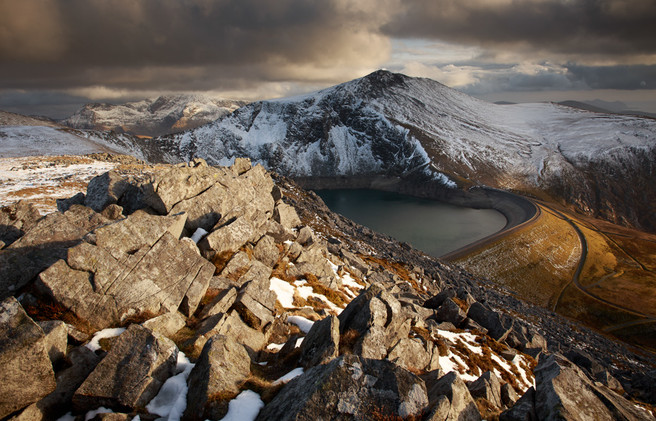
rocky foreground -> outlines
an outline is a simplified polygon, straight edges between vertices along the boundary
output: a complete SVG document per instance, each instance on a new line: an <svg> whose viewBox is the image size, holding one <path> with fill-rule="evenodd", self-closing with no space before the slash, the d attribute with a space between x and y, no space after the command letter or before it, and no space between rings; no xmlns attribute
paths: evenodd
<svg viewBox="0 0 656 421"><path fill-rule="evenodd" d="M201 159L185 165L135 168L105 173L90 182L86 193L58 203L60 211L43 217L26 201L0 209L0 420L78 419L220 419L229 414L237 419L282 420L332 419L413 420L655 419L650 410L656 402L656 373L649 357L633 354L616 343L522 303L460 271L330 213L314 195L246 160L238 159L231 168L209 167Z"/></svg>

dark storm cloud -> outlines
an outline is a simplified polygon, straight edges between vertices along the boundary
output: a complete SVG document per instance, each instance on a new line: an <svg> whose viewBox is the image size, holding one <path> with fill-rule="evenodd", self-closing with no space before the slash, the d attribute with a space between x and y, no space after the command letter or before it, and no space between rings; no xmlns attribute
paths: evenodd
<svg viewBox="0 0 656 421"><path fill-rule="evenodd" d="M274 1L238 0L0 0L0 87L9 88L65 87L98 84L128 88L165 82L190 88L189 81L207 77L216 82L218 72L236 80L253 77L272 80L291 76L280 70L293 66L320 68L355 65L381 57L381 43L387 39L375 33L381 21L363 19L363 10L354 9L349 1L278 0ZM366 50L367 42L374 50Z"/></svg>
<svg viewBox="0 0 656 421"><path fill-rule="evenodd" d="M429 0L406 0L403 12L383 28L386 34L397 37L432 38L460 43L486 46L513 47L569 54L624 56L632 54L656 54L656 2L651 0Z"/></svg>
<svg viewBox="0 0 656 421"><path fill-rule="evenodd" d="M629 90L652 89L656 89L656 66L637 65L635 66L606 66L602 67L586 66L578 65L574 63L566 65L568 72L573 79L581 81L587 86L593 89L612 89Z"/></svg>

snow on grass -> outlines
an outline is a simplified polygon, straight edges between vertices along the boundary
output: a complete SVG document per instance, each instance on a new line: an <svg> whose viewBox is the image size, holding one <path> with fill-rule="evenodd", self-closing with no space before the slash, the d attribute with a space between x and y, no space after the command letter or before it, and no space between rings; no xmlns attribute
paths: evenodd
<svg viewBox="0 0 656 421"><path fill-rule="evenodd" d="M295 289L293 285L285 281L275 277L270 278L270 288L276 295L278 300L283 307L284 308L294 308L293 299Z"/></svg>
<svg viewBox="0 0 656 421"><path fill-rule="evenodd" d="M268 345L267 345L266 349L272 351L279 351L283 348L285 344L282 344L272 343Z"/></svg>
<svg viewBox="0 0 656 421"><path fill-rule="evenodd" d="M28 157L26 158L10 158L0 159L0 206L5 206L23 199L33 201L41 213L44 214L56 211L56 199L62 199L71 197L80 192L85 192L88 182L94 177L115 168L118 163L97 161L84 157Z"/></svg>
<svg viewBox="0 0 656 421"><path fill-rule="evenodd" d="M288 322L295 324L299 327L300 330L307 334L313 326L314 322L304 317L294 315L287 318Z"/></svg>
<svg viewBox="0 0 656 421"><path fill-rule="evenodd" d="M439 362L441 367L445 373L453 371L457 372L464 381L474 381L479 377L469 372L470 371L476 373L476 370L472 370L468 363L459 352L453 352L458 346L463 347L471 353L479 357L485 356L482 346L477 340L476 336L469 332L453 332L442 330L438 330L438 336L450 343L448 355L444 356L439 356ZM525 356L521 355L515 356L513 360L509 362L495 353L492 349L489 349L490 354L489 356L494 366L493 371L500 379L502 376L501 369L515 378L519 387L524 393L533 383L533 378L532 373L526 371L524 367L529 366ZM481 372L486 371L488 368L478 367ZM519 372L519 378L515 373Z"/></svg>
<svg viewBox="0 0 656 421"><path fill-rule="evenodd" d="M262 407L264 407L264 403L258 394L250 390L244 390L234 399L229 402L229 408L227 414L221 421L254 421Z"/></svg>
<svg viewBox="0 0 656 421"><path fill-rule="evenodd" d="M102 339L118 336L123 333L127 329L123 328L108 328L103 330L102 330L95 333L91 341L88 342L85 346L92 351L96 352L94 351L101 349L99 341Z"/></svg>
<svg viewBox="0 0 656 421"><path fill-rule="evenodd" d="M299 367L292 370L278 379L273 382L273 385L277 385L283 383L287 383L293 379L303 374L304 372L303 368Z"/></svg>
<svg viewBox="0 0 656 421"><path fill-rule="evenodd" d="M186 408L188 387L187 382L190 373L194 366L185 355L179 350L177 361L176 370L177 374L167 379L156 396L147 404L146 409L152 414L159 415L161 420L172 421L179 421L181 418Z"/></svg>

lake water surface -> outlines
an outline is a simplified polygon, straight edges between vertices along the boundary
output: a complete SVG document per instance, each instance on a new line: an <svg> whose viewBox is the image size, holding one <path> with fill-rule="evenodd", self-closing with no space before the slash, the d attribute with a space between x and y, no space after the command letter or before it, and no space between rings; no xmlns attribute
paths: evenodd
<svg viewBox="0 0 656 421"><path fill-rule="evenodd" d="M506 225L506 218L497 211L489 209L475 209L455 206L442 202L382 191L361 189L340 189L336 190L315 190L332 211L339 213L354 221L375 231L389 235L400 241L406 242L432 256L438 257L499 231Z"/></svg>

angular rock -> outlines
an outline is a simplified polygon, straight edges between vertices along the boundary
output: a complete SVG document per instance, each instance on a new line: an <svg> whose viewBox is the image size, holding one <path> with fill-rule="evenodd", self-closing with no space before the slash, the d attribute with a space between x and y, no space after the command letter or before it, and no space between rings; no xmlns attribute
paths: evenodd
<svg viewBox="0 0 656 421"><path fill-rule="evenodd" d="M448 322L452 323L455 327L461 326L467 317L464 311L451 299L447 297L437 311L435 317L438 322Z"/></svg>
<svg viewBox="0 0 656 421"><path fill-rule="evenodd" d="M535 408L535 389L531 386L518 401L509 409L500 414L499 421L537 421L541 419L536 415Z"/></svg>
<svg viewBox="0 0 656 421"><path fill-rule="evenodd" d="M98 329L120 324L126 317L145 315L150 317L169 312L177 311L193 282L209 283L214 271L213 265L189 249L180 245L180 241L170 233L174 229L179 232L182 219L178 217L151 216L138 211L124 220L98 229L95 234L96 245L85 242L68 250L68 259L59 261L40 274L37 286L46 294L75 314L80 321ZM134 238L128 238L134 232Z"/></svg>
<svg viewBox="0 0 656 421"><path fill-rule="evenodd" d="M410 330L410 319L404 312L398 300L378 286L374 284L349 303L339 316L341 334L351 330L356 332L359 337L352 350L366 358L383 358L392 346L402 339L407 338Z"/></svg>
<svg viewBox="0 0 656 421"><path fill-rule="evenodd" d="M63 213L70 209L71 206L76 205L85 205L86 196L85 193L80 192L72 197L65 199L56 199L56 206L58 211Z"/></svg>
<svg viewBox="0 0 656 421"><path fill-rule="evenodd" d="M411 370L423 370L427 368L431 361L431 355L426 351L426 347L420 339L416 338L404 338L399 341L392 349L387 357L391 361L404 368Z"/></svg>
<svg viewBox="0 0 656 421"><path fill-rule="evenodd" d="M278 261L280 252L276 244L274 238L268 235L265 235L258 241L253 250L253 254L255 258L259 261L272 268L273 268Z"/></svg>
<svg viewBox="0 0 656 421"><path fill-rule="evenodd" d="M33 227L41 217L41 215L36 207L29 202L22 200L19 202L0 208L0 240L4 243L6 247L10 245Z"/></svg>
<svg viewBox="0 0 656 421"><path fill-rule="evenodd" d="M448 289L441 292L425 301L424 307L431 309L438 309L443 303L447 299L451 299L456 297L456 293L453 289Z"/></svg>
<svg viewBox="0 0 656 421"><path fill-rule="evenodd" d="M275 206L273 214L273 219L284 227L288 229L292 229L297 227L302 224L295 209L295 208L291 206L284 203L280 203Z"/></svg>
<svg viewBox="0 0 656 421"><path fill-rule="evenodd" d="M173 374L176 365L178 350L172 341L162 336L153 333L149 330L139 325L133 324L122 334L117 339L108 353L76 391L72 399L74 406L80 410L90 410L102 406L120 411L142 408L155 397L165 380Z"/></svg>
<svg viewBox="0 0 656 421"><path fill-rule="evenodd" d="M484 398L493 405L498 408L503 408L504 404L501 394L501 385L497 375L490 371L486 371L475 381L467 386L473 398Z"/></svg>
<svg viewBox="0 0 656 421"><path fill-rule="evenodd" d="M15 298L9 297L0 302L0 371L2 378L0 382L0 419L39 400L55 390L56 384L53 369L48 353L49 348L42 329L28 316Z"/></svg>
<svg viewBox="0 0 656 421"><path fill-rule="evenodd" d="M70 411L72 404L71 400L75 391L95 368L101 358L85 346L81 346L73 349L68 353L68 358L70 362L70 367L64 369L57 374L57 387L54 391L37 402L29 406L19 415L11 419L13 421L42 421L58 419L66 413Z"/></svg>
<svg viewBox="0 0 656 421"><path fill-rule="evenodd" d="M102 212L109 204L117 204L122 195L128 190L129 184L125 178L115 171L110 171L91 179L87 187L87 193L84 202L85 205L97 212Z"/></svg>
<svg viewBox="0 0 656 421"><path fill-rule="evenodd" d="M507 407L512 407L520 398L514 388L508 383L504 383L501 387L501 400L503 404Z"/></svg>
<svg viewBox="0 0 656 421"><path fill-rule="evenodd" d="M432 405L437 404L440 396L445 396L449 399L450 407L446 420L449 421L480 421L481 417L476 405L467 387L461 378L454 372L449 372L428 388L428 397Z"/></svg>
<svg viewBox="0 0 656 421"><path fill-rule="evenodd" d="M68 331L66 324L62 321L58 320L53 320L51 321L44 321L38 322L39 327L42 329L45 335L45 342L47 351L53 366L56 366L66 358Z"/></svg>
<svg viewBox="0 0 656 421"><path fill-rule="evenodd" d="M229 222L216 228L198 243L200 250L207 255L209 253L214 254L218 254L226 252L233 252L239 249L257 235L258 227L245 217L237 217L236 219Z"/></svg>
<svg viewBox="0 0 656 421"><path fill-rule="evenodd" d="M202 322L198 330L197 335L193 340L193 347L199 352L209 338L217 334L224 335L245 346L249 352L254 352L260 350L266 343L266 336L258 330L252 328L244 322L236 311L230 311L227 313L223 313L211 316Z"/></svg>
<svg viewBox="0 0 656 421"><path fill-rule="evenodd" d="M309 246L315 242L314 234L311 228L306 225L299 230L296 238L296 242L303 246Z"/></svg>
<svg viewBox="0 0 656 421"><path fill-rule="evenodd" d="M269 404L260 411L256 420L344 419L392 419L419 416L428 404L424 382L418 377L386 360L371 360L352 355L344 355L327 364L314 367L288 383Z"/></svg>
<svg viewBox="0 0 656 421"><path fill-rule="evenodd" d="M215 335L206 342L196 364L190 373L188 381L189 389L187 395L187 405L183 419L190 420L221 419L227 411L227 404L230 399L238 394L241 386L251 373L250 369L251 361L249 355L244 346L223 335Z"/></svg>
<svg viewBox="0 0 656 421"><path fill-rule="evenodd" d="M434 404L432 409L427 418L424 419L424 421L443 421L448 418L451 405L449 399L445 396L441 395L443 396L439 396Z"/></svg>
<svg viewBox="0 0 656 421"><path fill-rule="evenodd" d="M237 297L237 288L231 287L223 290L209 303L201 310L199 317L201 321L211 316L222 313L226 313L230 309L234 303Z"/></svg>
<svg viewBox="0 0 656 421"><path fill-rule="evenodd" d="M170 338L181 329L185 326L186 320L184 316L179 312L169 312L148 320L142 323L142 326L150 330L154 333Z"/></svg>
<svg viewBox="0 0 656 421"><path fill-rule="evenodd" d="M510 333L513 327L513 319L506 315L502 316L496 312L489 309L479 302L475 302L471 306L467 314L467 316L488 330L489 335L496 340L500 342L506 339Z"/></svg>
<svg viewBox="0 0 656 421"><path fill-rule="evenodd" d="M339 319L335 316L329 316L320 321L315 322L303 341L301 348L301 355L298 363L307 369L316 365L327 363L339 355Z"/></svg>
<svg viewBox="0 0 656 421"><path fill-rule="evenodd" d="M30 282L41 272L59 260L66 257L67 249L81 242L83 237L98 226L105 224L110 221L88 208L76 205L64 213L51 213L41 219L24 235L0 252L0 299L7 297Z"/></svg>
<svg viewBox="0 0 656 421"><path fill-rule="evenodd" d="M235 302L232 307L235 309L246 323L253 328L260 330L273 321L276 301L276 296L274 292L270 290L270 269L266 268L267 275L263 277L250 276L252 279L245 283L240 290ZM245 278L250 272L258 274L257 265L255 265L241 278Z"/></svg>
<svg viewBox="0 0 656 421"><path fill-rule="evenodd" d="M603 385L593 383L581 369L563 356L558 354L554 354L540 358L538 365L534 371L536 384L535 403L536 416L540 419L597 420L612 420L616 419L631 420L645 420L652 419L646 412L639 409L632 403Z"/></svg>
<svg viewBox="0 0 656 421"><path fill-rule="evenodd" d="M245 158L237 157L231 167L232 171L233 171L238 175L240 175L246 172L251 169L252 166L250 158Z"/></svg>

